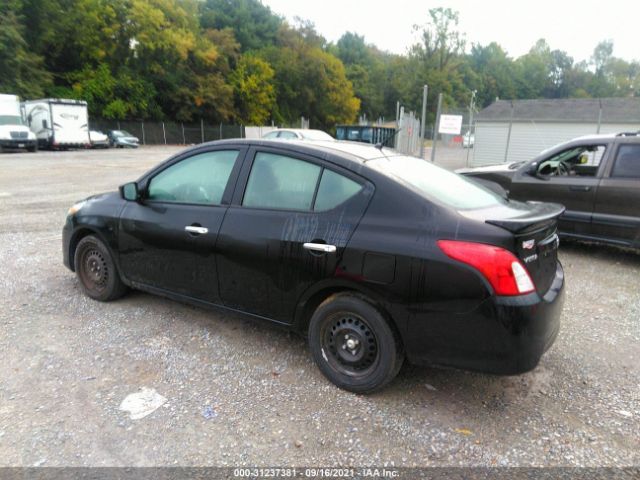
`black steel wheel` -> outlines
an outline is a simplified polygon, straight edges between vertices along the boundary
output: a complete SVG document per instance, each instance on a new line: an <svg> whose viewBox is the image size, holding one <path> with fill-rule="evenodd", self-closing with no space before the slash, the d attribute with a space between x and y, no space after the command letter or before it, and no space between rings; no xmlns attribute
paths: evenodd
<svg viewBox="0 0 640 480"><path fill-rule="evenodd" d="M319 306L311 319L309 327L309 343L315 361L322 372L328 379L341 388L358 393L367 393L382 388L396 376L403 362L403 354L401 344L398 336L381 311L363 297L355 294L338 294L330 297Z"/></svg>
<svg viewBox="0 0 640 480"><path fill-rule="evenodd" d="M121 297L126 291L126 287L121 280L112 257L106 245L99 239L96 236L90 235L81 239L76 248L74 258L74 264L76 272L84 291L89 297L101 301L109 301Z"/></svg>

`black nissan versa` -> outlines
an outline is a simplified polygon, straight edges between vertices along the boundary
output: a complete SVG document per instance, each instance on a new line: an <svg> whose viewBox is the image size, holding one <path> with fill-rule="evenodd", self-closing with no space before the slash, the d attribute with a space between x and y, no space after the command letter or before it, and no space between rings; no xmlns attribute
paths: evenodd
<svg viewBox="0 0 640 480"><path fill-rule="evenodd" d="M564 208L556 204L511 202L469 180L424 161L372 146L342 142L298 142L236 140L207 143L181 152L118 191L94 196L71 206L63 231L63 263L76 273L87 296L102 301L117 299L130 287L204 306L216 306L241 312L280 324L307 335L312 354L321 371L336 385L355 392L370 392L393 380L405 358L412 363L457 367L501 374L516 374L533 369L558 334L565 276L557 257L556 221Z"/></svg>

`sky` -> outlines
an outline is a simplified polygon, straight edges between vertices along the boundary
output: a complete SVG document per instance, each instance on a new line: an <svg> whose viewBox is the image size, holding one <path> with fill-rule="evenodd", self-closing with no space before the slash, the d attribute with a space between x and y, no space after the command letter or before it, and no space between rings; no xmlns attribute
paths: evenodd
<svg viewBox="0 0 640 480"><path fill-rule="evenodd" d="M270 7L272 11L291 21L297 16L314 23L318 32L330 41L336 42L344 32L351 31L364 36L366 41L383 50L401 54L418 39L412 27L416 24L423 25L427 22L429 8L448 7L458 11L460 15L459 29L465 34L468 51L472 43L487 44L495 40L514 58L525 54L540 37L546 39L551 48L565 51L577 61L589 60L595 46L602 40L611 39L614 43L613 55L628 60L640 60L640 1L636 0L512 0L508 1L488 0L450 0L446 3L424 0L262 0L263 4Z"/></svg>

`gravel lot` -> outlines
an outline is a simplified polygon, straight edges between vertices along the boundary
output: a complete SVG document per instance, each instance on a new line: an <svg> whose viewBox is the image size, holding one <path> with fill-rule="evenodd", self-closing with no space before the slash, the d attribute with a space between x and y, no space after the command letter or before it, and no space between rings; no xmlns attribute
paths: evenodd
<svg viewBox="0 0 640 480"><path fill-rule="evenodd" d="M404 366L397 380L381 393L365 397L347 393L328 383L315 367L303 340L279 329L224 312L202 310L136 291L109 305L92 301L82 294L74 275L61 264L61 228L68 208L74 201L133 179L180 148L158 147L129 150L24 153L0 155L0 352L0 466L294 465L299 466L367 465L410 466L640 466L640 318L640 255L606 248L567 243L560 248L567 279L567 299L559 338L535 371L521 376L501 377L457 371ZM143 387L153 388L168 401L145 419L133 420L118 408L125 397Z"/></svg>

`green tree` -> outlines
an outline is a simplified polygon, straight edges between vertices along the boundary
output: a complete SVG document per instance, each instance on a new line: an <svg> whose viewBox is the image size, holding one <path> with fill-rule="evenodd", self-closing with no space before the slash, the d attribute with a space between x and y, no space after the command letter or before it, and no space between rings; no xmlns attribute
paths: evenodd
<svg viewBox="0 0 640 480"><path fill-rule="evenodd" d="M235 69L230 76L230 83L234 89L236 112L236 119L246 125L264 125L269 119L276 101L275 89L273 83L274 71L266 61L251 54L243 54L240 59Z"/></svg>
<svg viewBox="0 0 640 480"><path fill-rule="evenodd" d="M355 121L361 102L355 97L351 82L347 79L344 66L339 59L316 46L307 44L301 34L288 26L284 26L279 37L279 45L266 48L259 52L260 56L269 63L275 72L274 81L276 89L277 101L273 114L277 123L286 123L294 121L302 116L309 119L311 125L315 128L332 129L337 123L349 123Z"/></svg>
<svg viewBox="0 0 640 480"><path fill-rule="evenodd" d="M200 7L200 23L204 29L211 29L220 30L228 28L232 30L243 51L260 49L266 46L276 43L282 19L276 15L272 13L270 9L257 0L205 0Z"/></svg>
<svg viewBox="0 0 640 480"><path fill-rule="evenodd" d="M51 83L51 75L46 71L42 57L31 51L24 37L24 27L21 21L20 11L22 6L18 0L12 0L0 5L0 73L0 92L16 94L26 98L35 98L43 96L46 89Z"/></svg>
<svg viewBox="0 0 640 480"><path fill-rule="evenodd" d="M366 114L372 120L389 113L394 113L385 111L385 85L387 78L386 66L387 56L371 45L366 44L363 37L347 31L330 51L341 60L345 66L347 79L352 83L356 97L361 101L360 113Z"/></svg>

